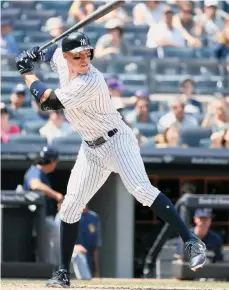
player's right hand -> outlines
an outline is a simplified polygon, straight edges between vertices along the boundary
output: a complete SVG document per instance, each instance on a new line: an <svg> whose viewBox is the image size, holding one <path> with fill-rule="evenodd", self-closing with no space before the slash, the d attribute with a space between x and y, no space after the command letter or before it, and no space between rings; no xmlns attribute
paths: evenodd
<svg viewBox="0 0 229 290"><path fill-rule="evenodd" d="M45 58L43 51L41 51L39 52L40 47L38 46L36 46L26 51L27 54L30 59L34 62L43 62Z"/></svg>

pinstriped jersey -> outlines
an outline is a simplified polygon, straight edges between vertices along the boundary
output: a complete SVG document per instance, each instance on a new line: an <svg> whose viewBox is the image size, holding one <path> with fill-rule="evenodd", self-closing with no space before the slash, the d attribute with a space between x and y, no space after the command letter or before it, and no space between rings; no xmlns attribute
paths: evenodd
<svg viewBox="0 0 229 290"><path fill-rule="evenodd" d="M50 63L52 69L58 73L60 81L60 87L54 92L65 108L64 110L66 119L70 122L76 132L85 140L94 140L102 136L110 130L120 127L122 128L126 127L119 112L115 108L106 83L102 73L97 70L91 63L87 74L82 74L70 80L68 78L69 72L67 62L63 57L61 48L57 48Z"/></svg>

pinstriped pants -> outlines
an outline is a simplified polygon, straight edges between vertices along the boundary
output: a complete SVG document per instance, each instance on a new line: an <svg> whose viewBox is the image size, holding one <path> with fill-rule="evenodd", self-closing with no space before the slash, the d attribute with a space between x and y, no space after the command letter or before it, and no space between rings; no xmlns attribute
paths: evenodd
<svg viewBox="0 0 229 290"><path fill-rule="evenodd" d="M137 140L131 130L127 130L123 131L119 131L105 143L94 148L90 147L83 141L75 164L71 172L67 188L67 193L61 207L60 215L62 220L68 223L72 223L76 222L80 219L82 211L89 201L105 182L111 173L112 172L118 173L128 191L144 206L150 206L156 198L160 192L158 189L151 185L145 170L144 164L141 157Z"/></svg>

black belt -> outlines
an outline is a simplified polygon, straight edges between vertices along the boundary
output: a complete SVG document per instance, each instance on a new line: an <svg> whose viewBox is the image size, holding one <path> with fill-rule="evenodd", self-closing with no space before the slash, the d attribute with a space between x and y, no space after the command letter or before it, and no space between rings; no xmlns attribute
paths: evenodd
<svg viewBox="0 0 229 290"><path fill-rule="evenodd" d="M89 146L91 147L98 146L106 142L107 140L103 138L105 137L101 137L93 141L85 141L88 145ZM108 132L107 133L108 136L111 137L115 135L118 131L118 129L114 128L116 129L111 130Z"/></svg>

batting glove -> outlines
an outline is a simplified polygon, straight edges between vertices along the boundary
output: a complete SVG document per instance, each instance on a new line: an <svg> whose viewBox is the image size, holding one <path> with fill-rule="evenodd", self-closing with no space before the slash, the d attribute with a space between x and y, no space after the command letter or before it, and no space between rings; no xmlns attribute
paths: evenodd
<svg viewBox="0 0 229 290"><path fill-rule="evenodd" d="M30 59L34 62L43 62L45 61L45 57L43 52L41 52L43 51L39 52L40 47L39 46L35 46L37 47L34 47L26 51L27 54Z"/></svg>
<svg viewBox="0 0 229 290"><path fill-rule="evenodd" d="M23 52L15 58L17 70L22 74L27 73L32 71L34 67L33 62L28 56L25 50L24 52Z"/></svg>

